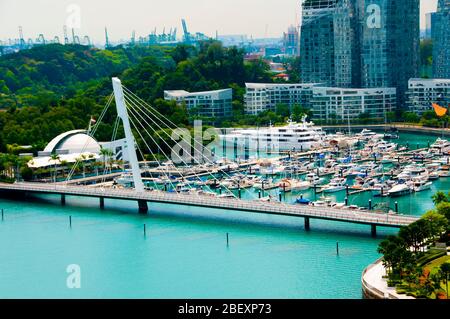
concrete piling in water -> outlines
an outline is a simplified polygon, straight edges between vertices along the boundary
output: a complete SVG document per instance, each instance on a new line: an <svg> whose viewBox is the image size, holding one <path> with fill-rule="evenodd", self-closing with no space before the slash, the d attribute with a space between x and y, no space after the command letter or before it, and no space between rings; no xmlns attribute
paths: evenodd
<svg viewBox="0 0 450 319"><path fill-rule="evenodd" d="M261 198L261 191L259 189L258 194L258 198Z"/></svg>
<svg viewBox="0 0 450 319"><path fill-rule="evenodd" d="M371 233L372 237L376 237L377 233L376 232L376 226L377 225L373 224L371 226Z"/></svg>
<svg viewBox="0 0 450 319"><path fill-rule="evenodd" d="M305 230L309 231L310 229L310 218L308 217L306 217L304 218Z"/></svg>
<svg viewBox="0 0 450 319"><path fill-rule="evenodd" d="M1 209L1 220L4 221L4 209Z"/></svg>
<svg viewBox="0 0 450 319"><path fill-rule="evenodd" d="M398 213L398 203L396 200L395 205L395 212Z"/></svg>
<svg viewBox="0 0 450 319"><path fill-rule="evenodd" d="M66 202L65 194L61 194L61 205L64 206L65 206Z"/></svg>
<svg viewBox="0 0 450 319"><path fill-rule="evenodd" d="M147 214L148 210L148 206L147 201L143 200L138 200L139 213L142 214Z"/></svg>
<svg viewBox="0 0 450 319"><path fill-rule="evenodd" d="M72 228L72 217L70 214L69 219L69 227Z"/></svg>
<svg viewBox="0 0 450 319"><path fill-rule="evenodd" d="M104 198L102 197L100 197L99 200L100 209L104 209Z"/></svg>
<svg viewBox="0 0 450 319"><path fill-rule="evenodd" d="M279 201L282 202L282 195L283 194L279 193Z"/></svg>
<svg viewBox="0 0 450 319"><path fill-rule="evenodd" d="M348 197L345 197L344 201L345 199L345 206L348 206Z"/></svg>
<svg viewBox="0 0 450 319"><path fill-rule="evenodd" d="M336 254L339 255L339 242L336 242Z"/></svg>
<svg viewBox="0 0 450 319"><path fill-rule="evenodd" d="M372 210L372 201L373 200L369 199L369 210Z"/></svg>
<svg viewBox="0 0 450 319"><path fill-rule="evenodd" d="M226 235L226 239L227 247L229 247L229 234L227 231Z"/></svg>
<svg viewBox="0 0 450 319"><path fill-rule="evenodd" d="M146 224L144 224L143 227L144 237L146 237Z"/></svg>

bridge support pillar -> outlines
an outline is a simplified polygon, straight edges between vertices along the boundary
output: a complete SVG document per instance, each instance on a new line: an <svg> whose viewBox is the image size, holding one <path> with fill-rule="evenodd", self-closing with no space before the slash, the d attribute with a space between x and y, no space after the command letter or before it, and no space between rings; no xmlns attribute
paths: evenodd
<svg viewBox="0 0 450 319"><path fill-rule="evenodd" d="M100 209L104 209L105 206L104 201L104 197L100 197L99 200Z"/></svg>
<svg viewBox="0 0 450 319"><path fill-rule="evenodd" d="M376 232L376 225L372 224L371 227L371 233L372 237L376 237L377 233Z"/></svg>
<svg viewBox="0 0 450 319"><path fill-rule="evenodd" d="M61 194L61 205L64 206L65 206L66 202L65 194Z"/></svg>
<svg viewBox="0 0 450 319"><path fill-rule="evenodd" d="M309 217L305 217L304 220L305 230L309 231L310 229L310 219Z"/></svg>
<svg viewBox="0 0 450 319"><path fill-rule="evenodd" d="M147 214L148 210L148 206L147 201L143 200L138 200L139 213L142 214Z"/></svg>

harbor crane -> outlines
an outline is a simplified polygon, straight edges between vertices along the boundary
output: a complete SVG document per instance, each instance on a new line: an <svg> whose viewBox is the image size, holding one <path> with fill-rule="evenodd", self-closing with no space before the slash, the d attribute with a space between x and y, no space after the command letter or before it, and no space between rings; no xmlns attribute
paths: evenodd
<svg viewBox="0 0 450 319"><path fill-rule="evenodd" d="M23 30L22 26L19 26L19 45L21 49L25 48L26 44L25 39L24 41Z"/></svg>
<svg viewBox="0 0 450 319"><path fill-rule="evenodd" d="M107 27L105 27L105 48L109 48L110 46L108 35Z"/></svg>
<svg viewBox="0 0 450 319"><path fill-rule="evenodd" d="M80 44L80 40L79 36L75 34L74 28L72 28L72 36L73 44Z"/></svg>
<svg viewBox="0 0 450 319"><path fill-rule="evenodd" d="M65 25L63 26L64 38L64 43L65 45L69 44L69 40L67 30L67 26Z"/></svg>

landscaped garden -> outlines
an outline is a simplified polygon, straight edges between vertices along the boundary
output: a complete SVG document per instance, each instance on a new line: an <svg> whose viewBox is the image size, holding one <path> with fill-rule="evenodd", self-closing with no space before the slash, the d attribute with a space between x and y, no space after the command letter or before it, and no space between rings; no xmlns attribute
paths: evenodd
<svg viewBox="0 0 450 319"><path fill-rule="evenodd" d="M387 273L388 285L396 288L397 293L404 294L418 298L449 299L448 284L450 277L450 258L448 254L450 243L450 193L437 192L433 197L435 208L427 213L418 221L406 227L402 228L396 236L390 236L381 242L377 251L383 255L382 261Z"/></svg>

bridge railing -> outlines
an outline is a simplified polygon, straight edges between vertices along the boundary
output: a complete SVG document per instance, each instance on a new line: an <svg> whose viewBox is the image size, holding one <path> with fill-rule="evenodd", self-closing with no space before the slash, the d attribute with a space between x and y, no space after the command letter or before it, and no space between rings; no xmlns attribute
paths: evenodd
<svg viewBox="0 0 450 319"><path fill-rule="evenodd" d="M361 210L357 211L344 209L305 206L276 202L248 201L232 198L225 199L216 197L209 197L198 195L174 193L169 193L157 191L145 192L135 192L134 190L122 189L89 188L80 186L36 184L32 183L17 183L13 184L3 184L0 188L14 189L16 190L67 194L72 195L80 195L96 197L107 197L125 199L129 199L178 203L209 207L222 208L229 208L247 210L258 212L297 215L305 217L331 219L341 221L350 221L371 224L401 226L410 224L418 219L417 217L404 215L390 215L374 213L373 211Z"/></svg>

